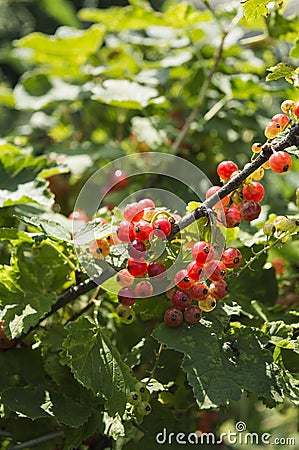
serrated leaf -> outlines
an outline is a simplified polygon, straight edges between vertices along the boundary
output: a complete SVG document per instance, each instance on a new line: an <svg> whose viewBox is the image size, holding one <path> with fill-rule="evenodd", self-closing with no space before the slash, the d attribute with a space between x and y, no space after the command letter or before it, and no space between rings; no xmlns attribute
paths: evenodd
<svg viewBox="0 0 299 450"><path fill-rule="evenodd" d="M193 389L196 400L201 408L218 407L240 399L243 390L247 390L265 398L273 398L277 401L281 401L279 389L274 378L271 374L271 368L272 358L271 353L263 348L256 333L249 327L244 327L237 329L230 329L221 339L217 331L219 324L213 316L212 322L200 323L196 326L188 326L184 325L176 329L172 329L163 324L152 333L153 337L166 346L184 354L182 369L186 372L188 380Z"/></svg>
<svg viewBox="0 0 299 450"><path fill-rule="evenodd" d="M75 244L79 246L85 245L97 239L101 239L106 237L113 233L117 231L117 226L112 226L114 225L108 224L102 225L95 222L90 221L76 232L74 239Z"/></svg>
<svg viewBox="0 0 299 450"><path fill-rule="evenodd" d="M282 340L291 339L291 338L293 334L293 327L280 320L281 321L270 322L266 322L261 330L270 337L270 342L275 345L278 345L279 342L282 342Z"/></svg>
<svg viewBox="0 0 299 450"><path fill-rule="evenodd" d="M292 78L295 73L294 69L291 67L283 63L280 63L267 69L271 73L267 75L266 80L267 81L277 80L281 78L285 78L288 82L292 83Z"/></svg>
<svg viewBox="0 0 299 450"><path fill-rule="evenodd" d="M122 107L128 109L136 109L140 110L152 103L158 101L159 91L152 87L142 85L133 81L124 80L108 79L103 82L102 86L90 85L86 86L92 91L92 99L109 105Z"/></svg>
<svg viewBox="0 0 299 450"><path fill-rule="evenodd" d="M270 3L269 0L245 0L241 2L244 11L245 17L248 20L255 20L259 18L261 16L267 16L268 12L267 5Z"/></svg>
<svg viewBox="0 0 299 450"><path fill-rule="evenodd" d="M15 228L9 228L1 227L0 230L0 240L15 241L23 241L32 242L32 237L27 233L23 231L18 230Z"/></svg>
<svg viewBox="0 0 299 450"><path fill-rule="evenodd" d="M117 350L112 344L102 329L98 328L85 317L82 317L74 323L70 323L67 327L69 333L67 338L63 341L63 347L66 352L67 362L77 380L96 395L102 395L107 401L107 409L109 416L113 417L117 413L122 415L125 409L128 390L135 384L134 378L130 375L129 368L124 364L120 355Z"/></svg>
<svg viewBox="0 0 299 450"><path fill-rule="evenodd" d="M71 236L69 232L58 222L52 219L48 219L40 217L33 217L29 218L25 216L16 215L20 221L41 231L48 237L63 241L70 242L71 240Z"/></svg>

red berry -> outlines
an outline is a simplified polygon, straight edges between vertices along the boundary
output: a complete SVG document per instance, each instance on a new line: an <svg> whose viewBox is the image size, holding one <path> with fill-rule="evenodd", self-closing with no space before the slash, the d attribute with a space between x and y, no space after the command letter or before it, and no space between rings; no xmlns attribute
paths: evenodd
<svg viewBox="0 0 299 450"><path fill-rule="evenodd" d="M218 165L217 170L218 175L222 181L228 181L233 173L239 170L238 165L231 161L223 161Z"/></svg>
<svg viewBox="0 0 299 450"><path fill-rule="evenodd" d="M240 205L240 212L241 216L245 221L249 222L259 217L261 211L261 207L259 203L253 200L250 200L245 202Z"/></svg>
<svg viewBox="0 0 299 450"><path fill-rule="evenodd" d="M165 278L166 276L166 269L165 264L154 261L149 264L147 270L149 276L152 277L156 277L157 280L161 280Z"/></svg>
<svg viewBox="0 0 299 450"><path fill-rule="evenodd" d="M120 241L125 242L129 242L133 240L134 239L133 234L133 225L129 222L125 220L125 221L120 222L120 223L117 230L117 236Z"/></svg>
<svg viewBox="0 0 299 450"><path fill-rule="evenodd" d="M244 186L242 191L244 200L256 200L254 201L259 202L263 199L264 195L264 188L261 183L257 182L258 181L253 181Z"/></svg>
<svg viewBox="0 0 299 450"><path fill-rule="evenodd" d="M118 298L119 302L126 306L131 306L135 303L136 299L135 297L135 293L133 289L129 287L123 287L119 290L118 294Z"/></svg>
<svg viewBox="0 0 299 450"><path fill-rule="evenodd" d="M299 116L299 103L298 101L295 105L294 114L297 116Z"/></svg>
<svg viewBox="0 0 299 450"><path fill-rule="evenodd" d="M269 160L269 163L270 167L274 172L279 173L284 173L291 169L292 165L292 159L290 155L286 152L282 151L277 151L272 154Z"/></svg>
<svg viewBox="0 0 299 450"><path fill-rule="evenodd" d="M189 289L192 286L193 282L189 277L188 274L187 270L183 269L179 271L178 271L175 276L174 278L174 282L176 285L178 287L183 290Z"/></svg>
<svg viewBox="0 0 299 450"><path fill-rule="evenodd" d="M220 300L226 297L228 293L228 287L227 283L223 280L218 280L220 281L216 281L210 284L209 288L209 292L211 296L215 298L216 300Z"/></svg>
<svg viewBox="0 0 299 450"><path fill-rule="evenodd" d="M208 243L204 241L198 241L193 245L192 250L192 256L196 261L196 262L200 264L204 264L207 260L208 258L210 259L213 257L214 253L212 246Z"/></svg>
<svg viewBox="0 0 299 450"><path fill-rule="evenodd" d="M142 219L144 211L144 209L139 203L135 202L127 205L126 206L124 210L124 216L125 220L131 222L131 221L136 222Z"/></svg>
<svg viewBox="0 0 299 450"><path fill-rule="evenodd" d="M195 283L194 283L190 290L190 294L192 299L199 301L200 300L204 300L208 297L209 293L209 289L207 285L205 283L197 282Z"/></svg>
<svg viewBox="0 0 299 450"><path fill-rule="evenodd" d="M129 287L133 285L134 281L134 276L131 275L127 269L123 269L119 271L116 277L116 281L119 282L117 283L124 287Z"/></svg>
<svg viewBox="0 0 299 450"><path fill-rule="evenodd" d="M232 207L225 209L224 214L225 212L225 224L227 228L231 228L235 227L239 225L242 219L240 212L236 207L232 206Z"/></svg>
<svg viewBox="0 0 299 450"><path fill-rule="evenodd" d="M267 138L268 139L272 139L274 138L282 131L281 126L278 122L271 121L266 125L264 133Z"/></svg>
<svg viewBox="0 0 299 450"><path fill-rule="evenodd" d="M159 218L161 219L157 219L153 224L153 228L155 236L156 236L163 239L164 238L168 237L171 231L171 224L168 219L164 218Z"/></svg>
<svg viewBox="0 0 299 450"><path fill-rule="evenodd" d="M211 186L206 193L206 199L210 198L213 195L218 192L221 188L220 186ZM225 196L224 198L217 203L216 202L215 207L225 207L229 204L230 200L228 196Z"/></svg>
<svg viewBox="0 0 299 450"><path fill-rule="evenodd" d="M184 318L187 323L194 324L198 323L201 319L201 311L198 307L194 305L191 305L187 307L184 312Z"/></svg>
<svg viewBox="0 0 299 450"><path fill-rule="evenodd" d="M144 199L143 199L138 202L139 206L143 209L149 208L153 209L155 208L155 204L151 199L147 198L146 198Z"/></svg>
<svg viewBox="0 0 299 450"><path fill-rule="evenodd" d="M141 241L145 241L149 239L150 235L151 234L153 230L151 224L148 222L144 220L141 220L136 223L135 224L133 230L133 234L135 238Z"/></svg>
<svg viewBox="0 0 299 450"><path fill-rule="evenodd" d="M137 297L145 298L147 297L151 297L153 293L153 288L152 284L148 281L144 280L136 284L135 289L136 298Z"/></svg>
<svg viewBox="0 0 299 450"><path fill-rule="evenodd" d="M204 263L200 264L195 261L192 261L192 262L188 264L187 269L188 276L193 280L195 281L200 280L204 278L204 273L203 264Z"/></svg>
<svg viewBox="0 0 299 450"><path fill-rule="evenodd" d="M181 290L177 290L173 295L171 299L173 306L179 309L184 309L191 304L192 300L189 293L185 291Z"/></svg>
<svg viewBox="0 0 299 450"><path fill-rule="evenodd" d="M208 262L205 266L205 272L207 277L212 281L218 281L223 279L226 275L226 268L225 264L221 261L217 260L215 260Z"/></svg>
<svg viewBox="0 0 299 450"><path fill-rule="evenodd" d="M147 265L146 261L142 258L139 259L129 258L127 264L127 268L129 272L129 273L135 277L139 277L145 274L147 270Z"/></svg>
<svg viewBox="0 0 299 450"><path fill-rule="evenodd" d="M146 248L145 243L136 239L135 238L128 246L128 252L131 257L137 259L141 258L145 256Z"/></svg>
<svg viewBox="0 0 299 450"><path fill-rule="evenodd" d="M164 321L167 326L172 327L178 327L183 321L183 313L179 310L177 308L171 307L165 311L164 317Z"/></svg>
<svg viewBox="0 0 299 450"><path fill-rule="evenodd" d="M223 251L222 256L222 261L228 269L229 268L235 268L240 266L242 262L242 255L240 251L236 248L232 247L228 247Z"/></svg>
<svg viewBox="0 0 299 450"><path fill-rule="evenodd" d="M286 128L290 120L288 116L284 114L279 113L279 114L274 115L271 120L271 122L274 122L279 124L282 132L285 128Z"/></svg>

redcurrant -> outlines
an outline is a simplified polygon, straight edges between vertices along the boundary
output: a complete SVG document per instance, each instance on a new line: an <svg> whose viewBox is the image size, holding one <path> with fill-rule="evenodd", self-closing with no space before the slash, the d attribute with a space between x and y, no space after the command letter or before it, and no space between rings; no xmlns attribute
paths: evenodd
<svg viewBox="0 0 299 450"><path fill-rule="evenodd" d="M286 152L282 151L276 151L270 156L269 163L270 167L274 172L279 173L284 173L291 169L292 165L292 159L290 155Z"/></svg>
<svg viewBox="0 0 299 450"><path fill-rule="evenodd" d="M164 218L158 218L153 224L154 235L160 238L165 238L169 236L171 231L171 224L168 219Z"/></svg>
<svg viewBox="0 0 299 450"><path fill-rule="evenodd" d="M196 262L200 264L204 264L207 260L212 258L214 254L213 248L212 248L211 244L204 241L198 241L193 245L192 250L192 256L196 261Z"/></svg>
<svg viewBox="0 0 299 450"><path fill-rule="evenodd" d="M147 265L146 261L142 258L139 259L129 258L127 262L127 269L129 272L129 273L135 277L140 277L144 275L146 273L147 269Z"/></svg>
<svg viewBox="0 0 299 450"><path fill-rule="evenodd" d="M110 246L106 239L99 239L94 241L89 244L89 250L91 255L96 259L102 259L108 256L110 252Z"/></svg>
<svg viewBox="0 0 299 450"><path fill-rule="evenodd" d="M215 309L217 303L215 299L212 295L209 295L205 300L201 301L198 302L198 305L201 310L207 312L209 312Z"/></svg>
<svg viewBox="0 0 299 450"><path fill-rule="evenodd" d="M151 234L153 230L151 224L148 222L144 220L140 220L134 224L133 233L134 237L139 240L141 241L145 241L149 239L150 235Z"/></svg>
<svg viewBox="0 0 299 450"><path fill-rule="evenodd" d="M199 306L191 305L187 307L184 312L184 318L187 323L194 324L198 323L201 319L201 310L197 307Z"/></svg>
<svg viewBox="0 0 299 450"><path fill-rule="evenodd" d="M134 239L133 232L133 226L130 222L125 220L125 221L120 222L120 223L117 230L117 236L120 241L125 242L129 242Z"/></svg>
<svg viewBox="0 0 299 450"><path fill-rule="evenodd" d="M263 199L264 195L264 187L260 183L256 181L252 181L251 183L246 184L243 188L242 192L243 194L243 198L246 200L256 200L254 201L259 202Z"/></svg>
<svg viewBox="0 0 299 450"><path fill-rule="evenodd" d="M210 295L216 299L216 300L220 300L226 297L228 293L228 287L227 283L223 280L219 280L219 281L212 282L209 287L209 291Z"/></svg>
<svg viewBox="0 0 299 450"><path fill-rule="evenodd" d="M261 207L259 203L253 200L249 200L240 205L240 212L241 216L245 221L249 222L259 217L261 211Z"/></svg>
<svg viewBox="0 0 299 450"><path fill-rule="evenodd" d="M185 291L181 290L177 290L173 295L171 299L172 303L174 307L181 310L185 308L191 304L192 300L189 293Z"/></svg>
<svg viewBox="0 0 299 450"><path fill-rule="evenodd" d="M203 264L204 263L200 264L195 261L192 261L192 262L188 264L187 269L188 275L190 278L190 279L195 281L200 280L204 278L204 273Z"/></svg>
<svg viewBox="0 0 299 450"><path fill-rule="evenodd" d="M224 214L225 212L225 225L227 228L231 228L235 227L239 225L242 219L240 212L236 207L232 206L232 207L225 209Z"/></svg>
<svg viewBox="0 0 299 450"><path fill-rule="evenodd" d="M192 299L199 301L200 300L204 300L208 297L209 293L209 289L207 285L203 283L199 282L195 282L197 283L194 283L190 290L190 294Z"/></svg>
<svg viewBox="0 0 299 450"><path fill-rule="evenodd" d="M132 286L134 282L134 278L127 269L123 269L119 271L116 277L116 281L123 287L128 287Z"/></svg>
<svg viewBox="0 0 299 450"><path fill-rule="evenodd" d="M223 251L222 256L222 261L228 269L229 268L236 268L240 266L242 262L242 255L240 251L236 248L232 247L228 247Z"/></svg>
<svg viewBox="0 0 299 450"><path fill-rule="evenodd" d="M136 239L135 238L128 246L128 252L131 257L137 259L141 258L145 256L146 248L145 243Z"/></svg>
<svg viewBox="0 0 299 450"><path fill-rule="evenodd" d="M123 287L119 290L118 294L118 298L119 302L125 306L131 306L135 303L136 299L135 297L135 293L133 289L129 287Z"/></svg>
<svg viewBox="0 0 299 450"><path fill-rule="evenodd" d="M172 307L165 311L164 317L164 321L167 326L172 327L178 327L183 321L183 313L179 309Z"/></svg>
<svg viewBox="0 0 299 450"><path fill-rule="evenodd" d="M184 269L182 269L176 273L174 278L174 282L176 285L178 287L183 290L189 289L192 285L193 284L193 280L189 278L188 271Z"/></svg>
<svg viewBox="0 0 299 450"><path fill-rule="evenodd" d="M228 181L233 173L239 170L237 164L231 161L222 161L219 165L218 163L217 172L218 175L222 181Z"/></svg>
<svg viewBox="0 0 299 450"><path fill-rule="evenodd" d="M148 266L147 270L149 277L155 277L157 281L158 280L163 280L166 276L166 268L164 264L159 262L153 261Z"/></svg>
<svg viewBox="0 0 299 450"><path fill-rule="evenodd" d="M135 292L136 296L142 298L151 297L153 293L153 288L152 284L148 281L144 280L145 281L141 281L135 285Z"/></svg>
<svg viewBox="0 0 299 450"><path fill-rule="evenodd" d="M206 199L210 198L213 195L218 192L221 188L220 186L211 186L206 193ZM215 207L218 208L222 207L226 207L229 204L230 200L228 196L225 196L224 198L215 204Z"/></svg>
<svg viewBox="0 0 299 450"><path fill-rule="evenodd" d="M212 281L218 281L223 279L226 275L226 268L225 264L221 261L217 260L215 260L208 262L205 266L205 272L207 277Z"/></svg>

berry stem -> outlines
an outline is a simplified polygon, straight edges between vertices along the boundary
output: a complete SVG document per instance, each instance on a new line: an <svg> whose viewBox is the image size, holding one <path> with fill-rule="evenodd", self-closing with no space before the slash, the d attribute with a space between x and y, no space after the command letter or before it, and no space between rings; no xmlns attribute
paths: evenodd
<svg viewBox="0 0 299 450"><path fill-rule="evenodd" d="M157 370L161 355L162 351L164 347L162 343L159 345L158 352L157 350L155 361L153 367L151 371L148 379L146 383L148 385L153 378L156 371Z"/></svg>

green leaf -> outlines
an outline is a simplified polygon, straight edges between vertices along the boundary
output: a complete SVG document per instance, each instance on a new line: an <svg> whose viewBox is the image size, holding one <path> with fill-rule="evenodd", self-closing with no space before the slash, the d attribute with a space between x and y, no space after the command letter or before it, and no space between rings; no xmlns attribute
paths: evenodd
<svg viewBox="0 0 299 450"><path fill-rule="evenodd" d="M292 77L294 76L295 72L293 68L283 63L278 63L278 64L267 69L271 73L267 75L266 80L267 81L277 80L281 78L285 78L289 83L293 84Z"/></svg>
<svg viewBox="0 0 299 450"><path fill-rule="evenodd" d="M42 5L46 12L60 23L66 25L75 27L79 27L80 23L76 16L76 11L72 3L68 0L42 0Z"/></svg>
<svg viewBox="0 0 299 450"><path fill-rule="evenodd" d="M2 400L9 409L17 413L17 415L30 418L34 420L38 418L47 417L55 417L59 422L72 427L77 427L83 424L88 418L90 411L88 407L79 404L71 399L61 395L61 393L45 389L41 387L32 387L26 386L24 387L15 387L6 389L2 393Z"/></svg>
<svg viewBox="0 0 299 450"><path fill-rule="evenodd" d="M61 241L70 242L71 240L71 235L68 230L67 230L58 222L54 220L41 217L33 217L29 218L25 216L16 215L20 221L44 233L46 237L54 238ZM0 235L1 238L1 232Z"/></svg>
<svg viewBox="0 0 299 450"><path fill-rule="evenodd" d="M268 0L245 0L241 2L244 11L245 17L248 20L255 20L259 18L261 16L267 16L268 14L268 10L267 5L271 2Z"/></svg>
<svg viewBox="0 0 299 450"><path fill-rule="evenodd" d="M0 228L0 240L15 241L22 241L33 242L32 237L27 233L23 231L18 230L15 228L8 228L2 227L4 228Z"/></svg>
<svg viewBox="0 0 299 450"><path fill-rule="evenodd" d="M92 85L88 84L86 88L91 90L93 99L103 103L128 109L136 109L140 110L152 103L161 102L162 98L158 97L159 93L157 89L148 86L144 86L138 83L125 80L108 79L103 82L102 86Z"/></svg>
<svg viewBox="0 0 299 450"><path fill-rule="evenodd" d="M215 315L209 320L204 320L196 326L188 326L184 325L178 328L172 329L163 324L154 331L152 336L168 347L184 354L182 369L186 372L188 380L193 389L196 400L201 408L218 407L240 399L243 390L248 390L263 398L270 398L280 401L279 389L274 378L271 374L272 357L270 352L262 347L257 332L249 327L232 328L226 333L219 334L220 325Z"/></svg>
<svg viewBox="0 0 299 450"><path fill-rule="evenodd" d="M81 317L76 322L70 323L67 327L69 333L67 338L64 340L63 347L66 352L67 362L77 380L96 395L101 395L106 399L108 414L113 417L116 413L123 415L126 404L127 393L135 384L134 379L130 374L129 369L123 362L121 357L117 350L112 344L102 329L98 328L85 317Z"/></svg>
<svg viewBox="0 0 299 450"><path fill-rule="evenodd" d="M281 319L280 321L270 322L266 322L261 330L270 337L270 342L275 345L277 345L283 341L281 340L291 339L291 338L293 334L293 327L284 323Z"/></svg>
<svg viewBox="0 0 299 450"><path fill-rule="evenodd" d="M291 50L290 52L290 56L294 58L298 58L299 56L299 39L297 39L294 46ZM298 72L298 69L297 70Z"/></svg>

